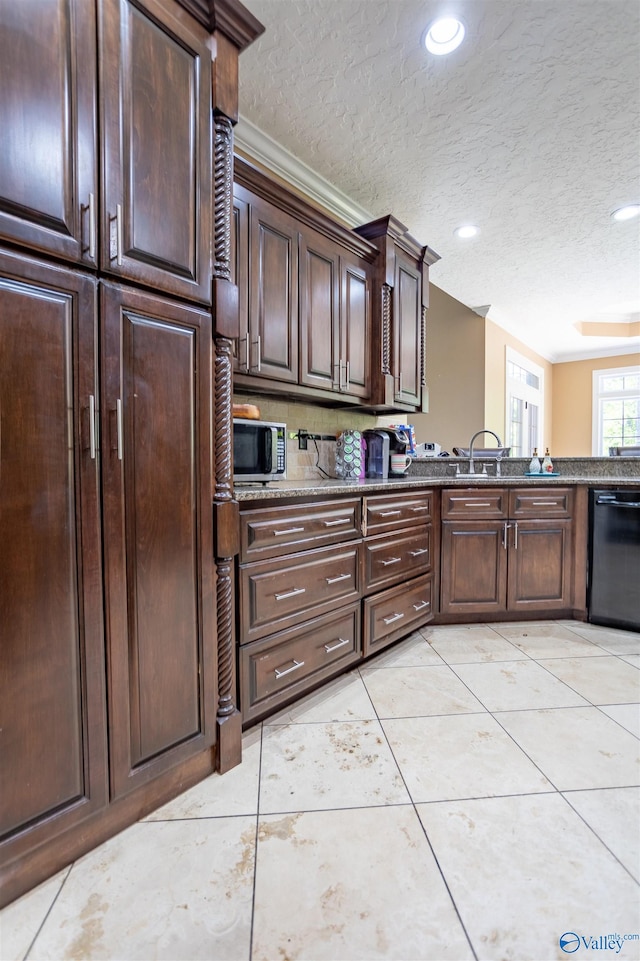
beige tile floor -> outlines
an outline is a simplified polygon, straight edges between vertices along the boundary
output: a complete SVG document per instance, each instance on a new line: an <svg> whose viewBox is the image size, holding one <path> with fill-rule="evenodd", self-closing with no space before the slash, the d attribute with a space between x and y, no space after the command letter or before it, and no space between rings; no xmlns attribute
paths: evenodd
<svg viewBox="0 0 640 961"><path fill-rule="evenodd" d="M0 913L0 959L18 959L143 959L257 961L337 961L483 959L546 961L570 957L640 959L640 938L613 940L610 935L640 935L640 634L566 621L427 628L245 733L242 765L225 776L212 777L78 861ZM566 952L558 942L567 933Z"/></svg>

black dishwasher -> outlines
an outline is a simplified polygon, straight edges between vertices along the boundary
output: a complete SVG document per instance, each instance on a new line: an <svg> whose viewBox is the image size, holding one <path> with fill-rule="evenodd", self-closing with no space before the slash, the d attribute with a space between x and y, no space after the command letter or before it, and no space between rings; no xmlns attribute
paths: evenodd
<svg viewBox="0 0 640 961"><path fill-rule="evenodd" d="M608 490L591 489L590 496L589 589L589 622L640 631L640 489Z"/></svg>

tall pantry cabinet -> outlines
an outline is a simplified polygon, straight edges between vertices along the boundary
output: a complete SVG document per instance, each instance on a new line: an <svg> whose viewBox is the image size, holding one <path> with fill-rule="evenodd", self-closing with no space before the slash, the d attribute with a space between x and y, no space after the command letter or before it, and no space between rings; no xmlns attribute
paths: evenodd
<svg viewBox="0 0 640 961"><path fill-rule="evenodd" d="M214 131L225 129L221 154L230 156L238 54L262 29L237 0L95 0L26 0L0 4L0 122L5 146L0 153L0 781L0 903L6 903L80 854L215 769L220 711L233 714L233 698L221 691L216 603L220 546L212 506L227 460L213 450L229 445L230 414L214 383L218 332L234 336L234 298L223 256L213 259L230 228L232 177L223 170L213 205Z"/></svg>

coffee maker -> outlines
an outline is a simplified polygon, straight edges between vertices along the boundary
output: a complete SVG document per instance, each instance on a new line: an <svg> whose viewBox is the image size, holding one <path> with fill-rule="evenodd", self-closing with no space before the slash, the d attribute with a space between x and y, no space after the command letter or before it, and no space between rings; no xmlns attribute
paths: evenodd
<svg viewBox="0 0 640 961"><path fill-rule="evenodd" d="M367 445L365 460L365 474L366 478L387 479L391 470L390 463L392 454L397 453L406 455L409 444L409 438L404 431L394 428L379 428L364 431L364 435Z"/></svg>

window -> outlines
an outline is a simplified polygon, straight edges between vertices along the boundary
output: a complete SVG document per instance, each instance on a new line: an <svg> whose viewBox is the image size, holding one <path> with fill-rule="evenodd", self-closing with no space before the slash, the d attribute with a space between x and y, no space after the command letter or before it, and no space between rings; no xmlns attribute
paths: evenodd
<svg viewBox="0 0 640 961"><path fill-rule="evenodd" d="M542 429L543 387L544 373L541 368L512 349L506 347L506 406L506 439L505 444L511 448L511 457L530 457L534 448L542 449Z"/></svg>
<svg viewBox="0 0 640 961"><path fill-rule="evenodd" d="M598 370L593 371L593 439L592 450L594 456L607 456L610 452L610 448L640 445L640 370L635 367Z"/></svg>

